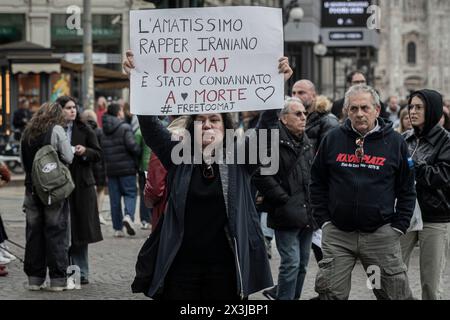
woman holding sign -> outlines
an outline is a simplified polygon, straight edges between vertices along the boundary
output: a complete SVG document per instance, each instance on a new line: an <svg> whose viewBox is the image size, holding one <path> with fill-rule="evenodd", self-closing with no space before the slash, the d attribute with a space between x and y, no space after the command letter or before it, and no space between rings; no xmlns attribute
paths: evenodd
<svg viewBox="0 0 450 320"><path fill-rule="evenodd" d="M171 151L180 143L191 142L192 150L197 147L204 151L226 142L225 130L233 128L230 114L214 114L191 115L191 121L187 125L187 134L194 138L190 140L184 137L183 142L172 141L170 132L160 123L156 116L138 116L144 140L157 156L168 172L167 184L169 191L166 211L157 227L141 249L136 266L136 277L132 286L133 292L141 292L152 298L171 300L233 300L244 299L250 295L272 285L272 279L263 237L259 224L259 217L254 206L249 179L259 165L241 164L219 164L202 161L201 164L174 164ZM276 110L262 112L258 128L273 128L277 121ZM293 74L286 58L280 58L278 67L279 72L284 74L285 81ZM127 51L127 57L123 63L124 70L129 74L134 65L132 51ZM200 135L194 135L194 121L200 125Z"/></svg>

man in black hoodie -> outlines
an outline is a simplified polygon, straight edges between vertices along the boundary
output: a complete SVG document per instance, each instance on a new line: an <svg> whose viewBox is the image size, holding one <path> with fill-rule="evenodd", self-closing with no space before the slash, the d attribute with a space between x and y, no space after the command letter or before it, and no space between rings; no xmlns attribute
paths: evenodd
<svg viewBox="0 0 450 320"><path fill-rule="evenodd" d="M409 264L410 254L418 241L420 246L420 274L423 300L436 300L441 298L442 292L442 278L448 256L449 246L450 210L450 140L449 133L438 124L443 112L443 98L438 92L431 90L420 90L411 95L408 107L411 120L414 129L405 133L405 138L414 163L417 196L422 216L423 224L423 230L409 232L401 238L402 250L405 263Z"/></svg>
<svg viewBox="0 0 450 320"><path fill-rule="evenodd" d="M325 137L314 161L311 172L311 203L316 221L323 230L322 241L323 259L319 264L319 270L316 281L316 289L321 299L348 299L351 281L351 273L358 257L370 276L370 287L378 299L408 299L412 297L404 264L401 256L400 237L408 229L416 201L414 185L414 172L410 164L407 146L401 136L392 129L392 123L387 123L379 117L381 107L378 94L370 87L365 85L352 86L346 94L344 107L349 118L341 127L333 130Z"/></svg>

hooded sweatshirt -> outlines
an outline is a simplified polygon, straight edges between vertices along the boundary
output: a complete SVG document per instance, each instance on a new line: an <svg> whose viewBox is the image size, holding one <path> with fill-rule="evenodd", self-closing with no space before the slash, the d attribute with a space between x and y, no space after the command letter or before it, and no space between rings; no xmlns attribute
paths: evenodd
<svg viewBox="0 0 450 320"><path fill-rule="evenodd" d="M409 226L415 205L416 197L414 185L414 172L408 161L409 156L406 143L398 133L394 131L390 122L386 123L383 119L378 118L379 129L365 137L363 147L364 153L361 159L354 155L357 147L356 140L361 136L352 129L350 120L340 127L331 131L324 139L317 154L312 167L310 192L314 218L320 226L329 221L342 230L347 232L358 231L372 233L385 224L390 223L392 227L405 233Z"/></svg>
<svg viewBox="0 0 450 320"><path fill-rule="evenodd" d="M443 223L450 222L450 138L449 133L438 124L443 112L443 101L442 97L438 92L431 90L420 90L412 94L409 102L410 104L413 97L417 96L425 103L425 124L422 131L416 127L404 134L414 164L416 184L417 196L424 222L435 223Z"/></svg>

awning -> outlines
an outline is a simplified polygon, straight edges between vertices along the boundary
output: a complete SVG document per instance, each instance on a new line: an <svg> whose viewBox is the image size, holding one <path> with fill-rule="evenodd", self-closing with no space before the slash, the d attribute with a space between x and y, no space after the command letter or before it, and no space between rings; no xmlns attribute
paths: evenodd
<svg viewBox="0 0 450 320"><path fill-rule="evenodd" d="M96 66L94 66L94 75L95 87L99 89L121 89L129 87L129 80L127 76L122 72L105 68ZM81 64L76 64L63 60L62 59L61 64L63 71L70 71L75 72L81 74L83 65Z"/></svg>
<svg viewBox="0 0 450 320"><path fill-rule="evenodd" d="M11 67L12 72L13 74L22 73L37 73L35 74L44 73L59 73L61 72L61 68L59 63L13 63Z"/></svg>

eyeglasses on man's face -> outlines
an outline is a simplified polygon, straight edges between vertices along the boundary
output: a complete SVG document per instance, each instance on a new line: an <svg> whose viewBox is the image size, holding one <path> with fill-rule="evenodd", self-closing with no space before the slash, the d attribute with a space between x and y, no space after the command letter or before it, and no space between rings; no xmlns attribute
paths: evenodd
<svg viewBox="0 0 450 320"><path fill-rule="evenodd" d="M295 117L301 118L302 114L305 117L307 117L309 113L306 111L299 111L297 112L290 112L288 113L297 116Z"/></svg>

